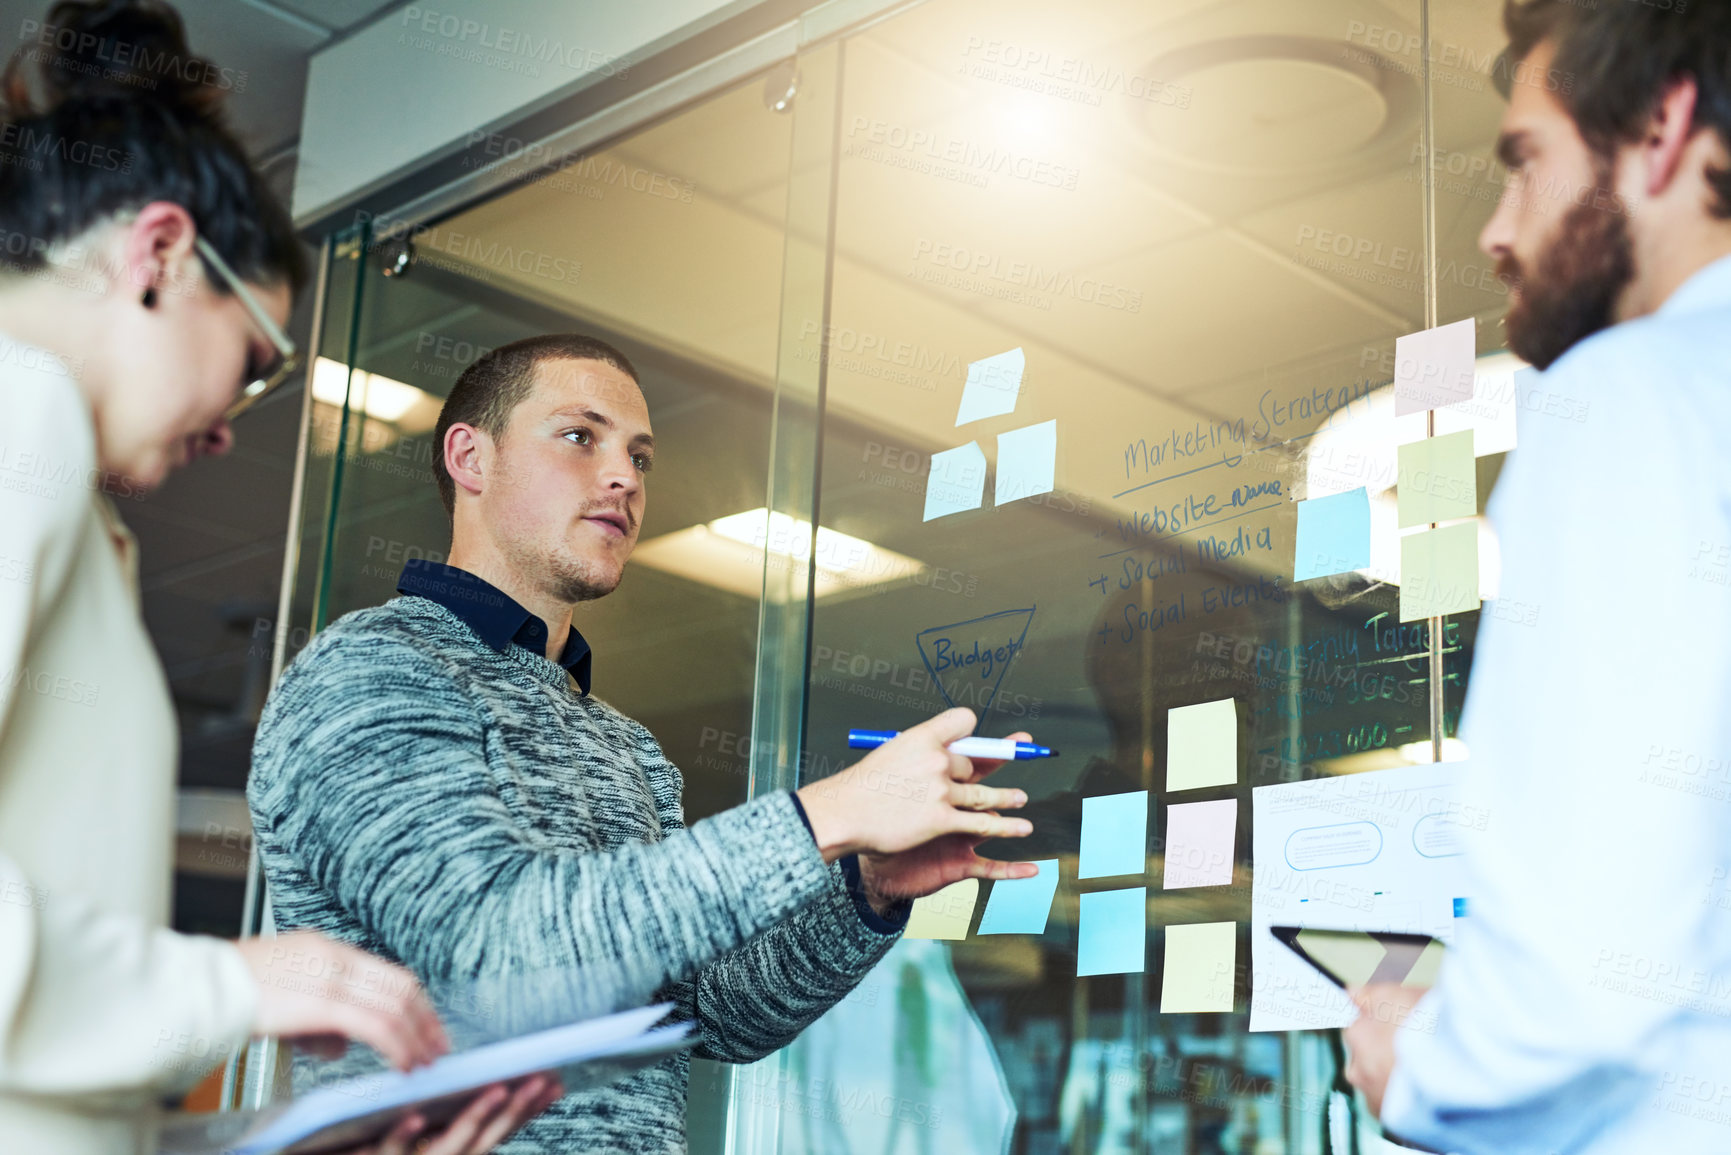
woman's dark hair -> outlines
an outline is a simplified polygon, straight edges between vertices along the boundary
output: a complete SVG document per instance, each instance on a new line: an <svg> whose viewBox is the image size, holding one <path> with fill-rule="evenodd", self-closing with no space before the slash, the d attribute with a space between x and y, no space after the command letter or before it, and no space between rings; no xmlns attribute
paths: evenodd
<svg viewBox="0 0 1731 1155"><path fill-rule="evenodd" d="M258 174L227 125L222 106L227 91L244 87L246 74L219 68L190 52L179 13L159 0L64 0L52 6L44 22L24 21L20 34L26 42L13 54L0 82L0 269L30 273L46 268L50 249L112 216L161 200L183 206L202 235L246 282L287 285L297 294L308 278L307 262L288 214ZM228 293L220 277L205 269L213 288Z"/></svg>
<svg viewBox="0 0 1731 1155"><path fill-rule="evenodd" d="M1668 89L1680 80L1693 79L1699 90L1692 129L1710 131L1731 146L1731 2L1718 0L1505 0L1504 23L1511 40L1497 71L1497 84L1506 97L1515 83L1538 83L1559 94L1586 142L1601 157L1609 157L1620 144L1638 140ZM1709 208L1714 217L1731 219L1731 170L1711 167L1706 176L1714 194ZM1520 63L1545 41L1557 48L1547 76L1521 75Z"/></svg>

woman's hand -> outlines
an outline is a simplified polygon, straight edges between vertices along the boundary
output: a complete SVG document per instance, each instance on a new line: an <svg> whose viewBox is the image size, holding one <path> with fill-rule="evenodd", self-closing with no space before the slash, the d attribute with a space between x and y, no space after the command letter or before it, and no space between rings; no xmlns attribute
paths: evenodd
<svg viewBox="0 0 1731 1155"><path fill-rule="evenodd" d="M341 1155L485 1155L522 1125L535 1117L565 1093L557 1078L549 1073L530 1077L514 1087L499 1083L478 1092L461 1113L441 1130L428 1132L425 1118L417 1114L407 1115L380 1142L347 1150Z"/></svg>
<svg viewBox="0 0 1731 1155"><path fill-rule="evenodd" d="M431 1062L450 1050L449 1040L418 980L408 970L313 932L297 932L272 938L250 938L236 944L260 991L253 1033L296 1040L324 1054L340 1054L348 1038L360 1041L376 1049L392 1066L404 1070Z"/></svg>

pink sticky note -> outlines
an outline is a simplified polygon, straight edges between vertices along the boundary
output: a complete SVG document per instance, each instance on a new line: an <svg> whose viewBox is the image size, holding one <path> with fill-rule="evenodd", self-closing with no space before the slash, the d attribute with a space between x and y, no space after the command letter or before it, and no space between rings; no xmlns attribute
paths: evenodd
<svg viewBox="0 0 1731 1155"><path fill-rule="evenodd" d="M1173 804L1168 807L1164 851L1163 887L1168 890L1188 887L1231 885L1233 872L1235 833L1238 804L1235 798L1215 801Z"/></svg>
<svg viewBox="0 0 1731 1155"><path fill-rule="evenodd" d="M1476 358L1474 319L1468 318L1461 321L1397 338L1395 358L1395 404L1397 417L1473 399L1474 394L1474 370Z"/></svg>

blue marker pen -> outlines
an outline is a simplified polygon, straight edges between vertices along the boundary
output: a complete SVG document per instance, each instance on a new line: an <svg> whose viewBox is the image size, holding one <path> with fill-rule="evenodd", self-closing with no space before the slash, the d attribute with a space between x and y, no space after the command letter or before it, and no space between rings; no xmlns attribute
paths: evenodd
<svg viewBox="0 0 1731 1155"><path fill-rule="evenodd" d="M950 743L947 748L951 751L971 758L1007 760L1024 760L1059 756L1057 750L1035 744L1015 742L1005 739L969 737ZM848 736L848 747L855 749L873 749L897 737L899 732L874 730L850 729Z"/></svg>

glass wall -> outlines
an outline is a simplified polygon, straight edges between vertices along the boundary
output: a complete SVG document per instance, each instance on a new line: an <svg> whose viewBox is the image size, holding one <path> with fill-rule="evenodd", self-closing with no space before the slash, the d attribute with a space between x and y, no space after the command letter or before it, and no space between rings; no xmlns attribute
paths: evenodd
<svg viewBox="0 0 1731 1155"><path fill-rule="evenodd" d="M1321 1152L1335 1061L1327 1032L1250 1032L1253 789L1450 758L1478 613L1402 622L1395 445L1459 427L1476 429L1478 511L1512 442L1511 359L1499 351L1504 289L1473 244L1502 186L1489 152L1501 106L1493 86L1500 4L1465 0L1433 13L1417 0L1323 0L1319 3L931 0L810 45L794 60L588 156L546 157L501 138L498 154L544 170L506 194L382 244L385 221L349 240L346 344L316 370L313 477L297 621L310 628L390 596L407 557L442 557L449 531L430 476L432 420L455 375L485 348L537 332L579 329L619 343L641 368L659 449L639 551L618 594L581 609L578 625L596 646L595 691L648 726L687 775L687 820L846 766L849 727L903 728L952 704L972 706L986 735L1028 730L1062 756L1001 770L999 783L1028 789L1035 836L982 854L1056 861L1059 887L1042 933L979 935L989 883L966 910L966 938L903 941L859 989L782 1054L738 1072L697 1065L692 1149L750 1152ZM1393 413L1396 338L1474 318L1480 401L1437 421ZM1370 508L1372 556L1340 573L1295 581L1297 503L1363 487ZM1084 799L1148 791L1146 852L1129 874L1079 878ZM1234 812L1231 863L1204 884L1171 889L1166 851L1173 804L1224 803ZM1225 702L1237 754L1231 782L1186 786L1168 760L1169 710ZM1205 925L1230 940L1229 1009L1162 1011L1172 942ZM1146 962L1126 973L1079 974L1081 910L1106 892L1134 892ZM1494 541L1480 528L1481 590L1494 593Z"/></svg>
<svg viewBox="0 0 1731 1155"><path fill-rule="evenodd" d="M1055 860L1060 884L1042 933L980 935L991 887L960 895L966 939L903 942L858 993L738 1088L747 1148L791 1152L1321 1152L1334 1059L1325 1033L1250 1033L1253 788L1429 761L1437 738L1450 758L1477 614L1402 622L1395 446L1428 435L1424 415L1393 415L1396 338L1480 315L1478 351L1495 352L1502 287L1474 244L1499 187L1488 155L1501 105L1488 76L1501 43L1495 4L1457 4L1421 53L1421 4L1017 3L929 0L808 56L834 86L829 217L824 323L799 334L824 367L818 524L917 567L828 559L846 572L813 599L805 780L847 765L849 727L903 728L951 704L973 707L987 735L1028 730L1062 757L1008 766L997 777L1030 793L1033 838L980 848L987 856ZM1375 553L1348 573L1295 581L1297 502L1365 487ZM1168 760L1169 710L1221 702L1236 726L1236 781L1189 787ZM1146 855L1101 877L1079 878L1084 800L1148 791ZM1202 802L1233 810L1233 864L1203 885L1176 886L1166 854L1173 806ZM1081 926L1092 896L1146 919L1142 965L1098 975ZM1221 1010L1188 1013L1170 969L1199 932L1225 936L1230 982ZM1505 387L1477 413L1444 416L1478 429L1481 493L1494 479L1510 364L1486 355L1479 377ZM1442 187L1427 204L1426 151Z"/></svg>

